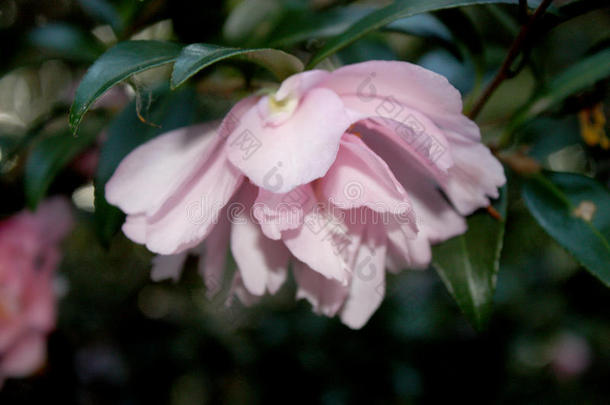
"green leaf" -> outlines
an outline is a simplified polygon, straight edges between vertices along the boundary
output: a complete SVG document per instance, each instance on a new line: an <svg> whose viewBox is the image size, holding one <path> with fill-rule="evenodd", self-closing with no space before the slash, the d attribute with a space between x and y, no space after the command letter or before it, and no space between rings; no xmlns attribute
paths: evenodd
<svg viewBox="0 0 610 405"><path fill-rule="evenodd" d="M467 221L468 229L466 233L451 239L433 248L433 265L450 293L453 297L466 317L477 330L483 329L491 314L499 263L500 253L503 245L507 200L507 193L505 187L493 206L501 216L501 220L493 217L487 212L482 210L470 216Z"/></svg>
<svg viewBox="0 0 610 405"><path fill-rule="evenodd" d="M328 40L326 44L317 52L313 56L306 68L312 68L324 59L349 45L360 38L373 31L383 27L397 20L418 14L450 8L480 4L505 3L516 4L518 0L399 0L381 9L375 11L362 18L352 25L343 33Z"/></svg>
<svg viewBox="0 0 610 405"><path fill-rule="evenodd" d="M568 251L586 268L606 285L610 287L610 209L610 194L607 189L593 179L577 174L553 172L548 172L529 179L524 185L522 195L526 205L533 216L546 232Z"/></svg>
<svg viewBox="0 0 610 405"><path fill-rule="evenodd" d="M48 24L37 28L31 31L28 36L28 41L37 47L42 48L56 56L80 62L92 62L100 56L104 51L104 47L93 35L74 26L60 23Z"/></svg>
<svg viewBox="0 0 610 405"><path fill-rule="evenodd" d="M376 9L368 6L353 5L351 6L335 8L321 12L314 12L310 10L290 10L285 12L276 27L269 35L268 42L271 47L287 47L303 41L330 37L341 33L354 23Z"/></svg>
<svg viewBox="0 0 610 405"><path fill-rule="evenodd" d="M541 113L557 105L569 96L574 94L587 88L600 80L610 76L610 49L606 49L575 63L554 78L540 93L536 94L531 102L523 109L516 116L510 124L509 131L516 129Z"/></svg>
<svg viewBox="0 0 610 405"><path fill-rule="evenodd" d="M287 7L291 7L293 5L275 0L250 0L240 2L230 13L223 27L223 35L229 44L237 44L250 47L259 46L263 39L273 30L275 26L280 20ZM302 10L305 8L303 4L296 4L294 6Z"/></svg>
<svg viewBox="0 0 610 405"><path fill-rule="evenodd" d="M196 95L190 88L185 90L157 95L153 98L160 100L151 107L150 120L161 127L155 127L142 123L137 116L135 102L131 103L109 126L107 130L107 139L100 153L100 160L95 178L95 215L96 231L102 242L107 244L111 238L119 229L124 219L123 213L117 208L109 204L104 197L105 185L112 175L123 158L135 148L161 134L176 128L189 125L195 121Z"/></svg>
<svg viewBox="0 0 610 405"><path fill-rule="evenodd" d="M104 0L78 0L78 1L85 12L97 20L111 25L115 32L120 32L123 27L123 23L117 10L108 2Z"/></svg>
<svg viewBox="0 0 610 405"><path fill-rule="evenodd" d="M230 58L237 58L255 63L266 68L272 72L278 79L282 80L287 77L304 69L302 62L294 56L279 50L271 49L247 49L229 48L215 45L203 44L191 44L183 49L175 62L171 80L173 89L178 86L204 68L223 60Z"/></svg>
<svg viewBox="0 0 610 405"><path fill-rule="evenodd" d="M561 5L554 14L558 16L561 21L565 21L579 16L594 10L598 9L607 8L609 4L604 0L571 0Z"/></svg>
<svg viewBox="0 0 610 405"><path fill-rule="evenodd" d="M35 209L40 201L43 199L56 176L76 157L94 142L99 133L98 131L85 131L78 137L73 136L68 129L57 134L48 137L38 142L29 155L25 166L24 183L24 187L27 204L31 209Z"/></svg>
<svg viewBox="0 0 610 405"><path fill-rule="evenodd" d="M181 45L173 43L160 41L145 40L147 41L127 41L118 44L102 55L89 69L77 89L70 113L70 128L75 134L84 115L95 100L110 88L134 74L165 64L173 62L181 51Z"/></svg>
<svg viewBox="0 0 610 405"><path fill-rule="evenodd" d="M448 50L458 59L463 59L460 51L452 37L453 36L446 24L440 21L437 16L424 13L397 20L389 24L383 28L384 31L402 33L428 39L432 42L440 45ZM461 21L457 21L455 25L460 25Z"/></svg>

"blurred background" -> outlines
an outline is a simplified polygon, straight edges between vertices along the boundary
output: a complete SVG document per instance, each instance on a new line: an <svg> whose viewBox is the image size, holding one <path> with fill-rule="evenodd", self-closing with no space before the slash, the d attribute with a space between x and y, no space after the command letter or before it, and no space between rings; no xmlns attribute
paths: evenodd
<svg viewBox="0 0 610 405"><path fill-rule="evenodd" d="M93 182L107 175L108 161L120 159L107 144L129 136L143 140L178 126L221 117L234 102L274 79L260 69L238 62L221 63L205 70L176 91L167 91L168 69L161 67L138 75L107 93L87 116L76 139L68 129L68 112L76 87L88 67L115 42L130 39L172 40L184 44L198 42L246 47L277 46L305 59L323 43L384 2L246 0L193 2L184 0L0 0L0 218L31 205L32 193L69 195L73 202L78 224L63 246L64 256L56 285L60 296L58 326L49 339L47 365L31 378L8 380L0 393L0 404L26 404L52 400L64 404L266 404L278 402L336 404L400 404L468 401L472 403L610 404L610 295L604 285L580 267L530 216L520 196L520 178L509 170L507 225L492 319L486 332L474 332L434 271L405 271L389 279L386 301L362 330L353 332L337 320L316 316L305 301L294 302L295 282L288 282L277 295L253 307L225 307L223 296L208 301L194 262L189 262L179 283L150 281L150 253L131 242L95 212ZM322 63L323 68L373 59L406 60L443 74L462 92L467 108L498 69L524 18L517 5L484 5L420 15L398 21L358 41ZM502 84L478 117L485 141L494 143L508 121L543 83L587 55L610 45L610 11L599 2L555 1L564 11L549 13L515 77ZM610 102L607 78L519 130L514 148L547 169L590 175L610 187L609 148L582 138L591 124L582 120L593 111L608 117ZM70 142L68 150L52 148Z"/></svg>

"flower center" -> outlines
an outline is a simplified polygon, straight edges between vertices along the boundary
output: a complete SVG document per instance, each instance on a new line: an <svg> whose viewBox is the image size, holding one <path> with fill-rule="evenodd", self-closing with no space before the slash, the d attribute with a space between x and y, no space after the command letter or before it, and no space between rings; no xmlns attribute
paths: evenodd
<svg viewBox="0 0 610 405"><path fill-rule="evenodd" d="M275 115L279 114L291 116L297 107L298 103L298 98L293 94L282 95L282 97L278 98L277 93L270 94L268 98L269 102L269 109L271 114Z"/></svg>

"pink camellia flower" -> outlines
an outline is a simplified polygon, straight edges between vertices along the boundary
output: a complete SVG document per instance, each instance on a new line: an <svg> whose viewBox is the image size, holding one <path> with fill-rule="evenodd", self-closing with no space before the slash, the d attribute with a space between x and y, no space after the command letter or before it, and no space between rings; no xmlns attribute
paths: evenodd
<svg viewBox="0 0 610 405"><path fill-rule="evenodd" d="M25 211L0 222L0 387L6 377L23 377L31 374L43 365L46 357L46 337L55 326L55 297L53 289L53 281L54 271L61 257L58 244L69 231L72 221L69 204L63 199L56 197L43 202L35 213Z"/></svg>
<svg viewBox="0 0 610 405"><path fill-rule="evenodd" d="M354 329L363 326L382 301L385 285L385 269L426 268L431 260L430 246L466 231L464 216L489 204L489 197L498 197L498 187L506 182L502 166L480 141L479 127L463 115L460 94L444 77L410 63L374 61L346 66L332 72L316 70L299 73L285 80L275 92L250 96L236 104L217 130L211 123L173 131L137 148L121 163L106 187L106 198L128 214L122 231L130 238L157 253L153 277L177 277L187 253L202 253L202 274L213 294L217 289L228 245L238 266L233 285L234 292L247 303L267 292L275 293L284 282L290 262L298 285L297 295L310 301L316 312L331 316L339 313L343 322Z"/></svg>

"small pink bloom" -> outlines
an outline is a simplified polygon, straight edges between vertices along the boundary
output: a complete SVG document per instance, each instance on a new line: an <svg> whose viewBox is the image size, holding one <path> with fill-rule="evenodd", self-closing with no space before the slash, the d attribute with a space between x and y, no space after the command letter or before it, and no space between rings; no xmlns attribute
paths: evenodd
<svg viewBox="0 0 610 405"><path fill-rule="evenodd" d="M591 349L589 344L585 338L575 334L563 332L558 338L551 350L551 367L556 376L560 380L569 380L577 377L584 373L590 367L592 360Z"/></svg>
<svg viewBox="0 0 610 405"><path fill-rule="evenodd" d="M55 298L53 290L53 275L61 256L58 245L61 240L69 231L72 221L69 204L61 198L52 198L42 203L35 213L25 211L0 222L0 386L6 377L22 377L31 374L43 365L46 357L46 337L55 326Z"/></svg>
<svg viewBox="0 0 610 405"><path fill-rule="evenodd" d="M317 70L297 74L284 81L275 93L251 96L237 103L217 130L212 123L175 130L135 149L119 166L106 187L106 198L128 214L122 231L133 240L164 256L155 258L154 278L177 277L188 252L202 254L202 270L207 285L214 293L218 288L228 245L240 270L233 281L233 292L248 302L268 292L275 293L284 281L291 262L298 286L297 297L309 300L316 312L331 316L339 314L343 322L354 329L363 326L382 301L385 287L385 268L396 271L405 268L427 268L431 259L430 246L466 231L464 216L489 203L489 197L498 197L498 188L505 183L503 168L481 142L478 126L463 115L460 94L444 77L406 62L373 61L343 67L333 72Z"/></svg>

